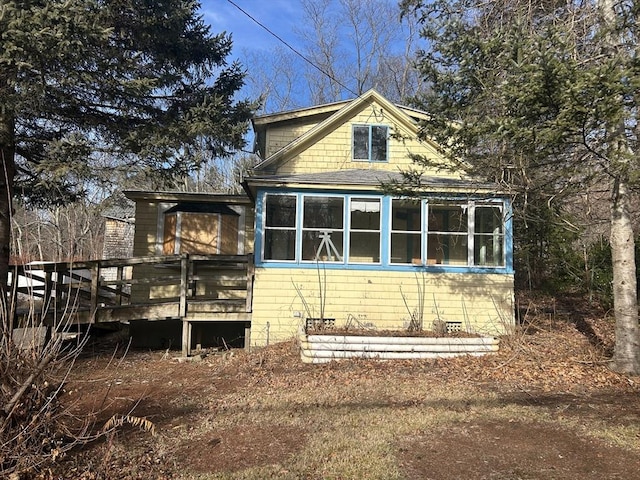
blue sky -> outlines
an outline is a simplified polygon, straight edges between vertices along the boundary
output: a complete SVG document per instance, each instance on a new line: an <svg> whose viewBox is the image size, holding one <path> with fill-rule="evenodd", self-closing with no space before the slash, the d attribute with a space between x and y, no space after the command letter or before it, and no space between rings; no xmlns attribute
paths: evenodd
<svg viewBox="0 0 640 480"><path fill-rule="evenodd" d="M254 22L233 5L226 0L201 0L202 6L201 11L204 17L205 22L211 25L213 34L225 31L232 34L234 56L247 49L270 49L279 44L278 40ZM302 7L299 2L290 0L233 0L233 2L277 34L288 41L292 41L293 30L299 21Z"/></svg>
<svg viewBox="0 0 640 480"><path fill-rule="evenodd" d="M226 61L238 60L247 71L245 86L239 93L240 97L257 98L266 92L266 101L263 106L265 112L309 106L314 95L319 93L324 99L327 92L333 94L326 78L323 85L318 84L318 72L306 63L313 55L308 49L316 47L308 36L312 34L311 21L305 13L302 0L200 0L203 20L210 25L213 35L224 31L232 35L233 49ZM346 14L337 0L330 0L324 19L338 36L333 59L335 63L333 71L342 86L341 97L352 98L359 87L352 68L356 60L356 45L353 39L354 31L343 18ZM394 16L387 19L397 23L397 29L389 22L381 30L386 52L389 57L403 58L410 32L398 19L398 0L381 0L371 4L369 0L362 0L361 5L374 6L376 13ZM382 94L397 94L392 89L396 82L392 81L385 83L390 88ZM287 49L283 42L299 55L295 55ZM377 88L385 88L378 83ZM282 43L274 34L281 38ZM367 21L364 15L362 21Z"/></svg>

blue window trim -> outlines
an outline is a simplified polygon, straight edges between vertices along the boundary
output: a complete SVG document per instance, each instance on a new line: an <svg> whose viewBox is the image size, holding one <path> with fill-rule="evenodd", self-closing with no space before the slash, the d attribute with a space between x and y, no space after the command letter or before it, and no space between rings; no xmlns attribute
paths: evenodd
<svg viewBox="0 0 640 480"><path fill-rule="evenodd" d="M504 208L505 227L504 242L505 265L500 267L482 266L473 266L396 264L390 262L391 201L394 197L374 192L354 192L342 193L326 190L306 191L284 191L280 189L263 189L258 192L256 199L255 236L254 245L256 266L267 268L285 268L316 269L319 262L294 260L292 261L264 260L264 211L266 194L289 195L295 196L300 206L303 196L315 195L338 196L344 198L345 215L344 219L343 252L346 259L342 262L320 262L323 268L329 270L390 271L445 273L501 274L513 274L513 219L511 201L505 197L488 198L484 197L474 198L467 196L429 196L422 199L423 216L426 201L475 201L480 204L502 204ZM350 222L348 208L350 198L381 198L381 247L381 263L348 263L348 238ZM296 238L300 239L302 231L302 208L298 207L297 215ZM301 243L298 239L296 247L296 259L301 258ZM426 221L421 234L426 235ZM422 242L422 250L426 249L426 242ZM423 258L426 258L426 252L422 251Z"/></svg>

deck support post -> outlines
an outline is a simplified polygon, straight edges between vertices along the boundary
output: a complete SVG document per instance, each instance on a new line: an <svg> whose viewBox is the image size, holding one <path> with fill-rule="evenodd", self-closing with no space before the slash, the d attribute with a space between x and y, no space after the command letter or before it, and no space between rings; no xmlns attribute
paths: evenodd
<svg viewBox="0 0 640 480"><path fill-rule="evenodd" d="M188 280L189 275L188 274L189 260L187 255L182 255L180 262L181 267L180 286L179 311L179 315L182 321L182 355L187 358L191 353L192 323L186 320L187 308Z"/></svg>
<svg viewBox="0 0 640 480"><path fill-rule="evenodd" d="M192 323L184 319L182 323L183 328L182 329L182 356L187 357L191 354L191 349L192 327Z"/></svg>
<svg viewBox="0 0 640 480"><path fill-rule="evenodd" d="M189 266L189 262L188 255L182 255L180 262L181 271L180 280L180 287L179 310L179 315L182 320L184 320L186 316L187 312L187 306L188 284L189 274L188 270Z"/></svg>
<svg viewBox="0 0 640 480"><path fill-rule="evenodd" d="M244 349L249 352L251 345L251 323L247 322L244 329L245 333L244 338Z"/></svg>

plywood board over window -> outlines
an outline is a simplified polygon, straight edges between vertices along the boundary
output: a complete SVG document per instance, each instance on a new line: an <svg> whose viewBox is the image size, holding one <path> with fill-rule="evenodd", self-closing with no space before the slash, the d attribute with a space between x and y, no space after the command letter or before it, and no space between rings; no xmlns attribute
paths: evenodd
<svg viewBox="0 0 640 480"><path fill-rule="evenodd" d="M179 204L164 212L163 253L168 255L185 253L192 254L238 254L238 224L239 214L225 205L211 204Z"/></svg>
<svg viewBox="0 0 640 480"><path fill-rule="evenodd" d="M230 255L238 254L238 219L236 216L226 215L221 215L221 230L219 240L219 254Z"/></svg>
<svg viewBox="0 0 640 480"><path fill-rule="evenodd" d="M163 253L165 255L172 255L176 253L176 242L177 224L178 214L175 212L165 214L164 219Z"/></svg>
<svg viewBox="0 0 640 480"><path fill-rule="evenodd" d="M215 254L219 253L220 219L220 214L214 213L189 213L183 212L182 215L180 246L180 253L201 254Z"/></svg>

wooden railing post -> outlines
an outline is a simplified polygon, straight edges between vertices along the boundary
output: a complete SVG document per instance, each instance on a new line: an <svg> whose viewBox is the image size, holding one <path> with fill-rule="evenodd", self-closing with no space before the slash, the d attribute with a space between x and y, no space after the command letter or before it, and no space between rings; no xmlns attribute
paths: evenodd
<svg viewBox="0 0 640 480"><path fill-rule="evenodd" d="M52 273L49 271L44 271L44 280L43 301L43 305L42 312L44 313L51 307L53 286L52 277ZM34 282L31 280L31 284ZM55 305L52 306L55 308Z"/></svg>
<svg viewBox="0 0 640 480"><path fill-rule="evenodd" d="M248 313L252 312L252 305L253 289L255 269L254 263L252 255L247 255L247 280L246 303L246 312Z"/></svg>
<svg viewBox="0 0 640 480"><path fill-rule="evenodd" d="M188 254L182 254L180 261L180 282L179 305L179 315L183 320L186 316L187 310L187 296L188 292L189 270L190 261L189 260Z"/></svg>
<svg viewBox="0 0 640 480"><path fill-rule="evenodd" d="M122 296L123 286L122 282L123 278L124 267L120 265L116 267L116 279L119 283L116 285L115 292L115 306L122 306Z"/></svg>
<svg viewBox="0 0 640 480"><path fill-rule="evenodd" d="M51 285L53 292L53 310L54 316L57 311L63 308L63 280L64 276L60 273L59 268L55 263L53 271L49 272L48 273ZM57 315L55 317L57 320Z"/></svg>
<svg viewBox="0 0 640 480"><path fill-rule="evenodd" d="M96 321L98 305L99 283L100 267L99 262L94 262L91 267L91 281L90 304L90 322L95 323Z"/></svg>

